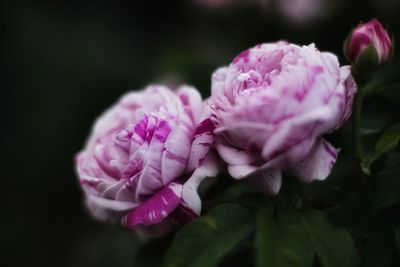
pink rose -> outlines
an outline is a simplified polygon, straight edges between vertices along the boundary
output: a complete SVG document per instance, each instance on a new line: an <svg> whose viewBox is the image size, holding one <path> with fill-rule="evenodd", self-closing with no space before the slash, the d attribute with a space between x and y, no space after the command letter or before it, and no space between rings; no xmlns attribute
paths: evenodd
<svg viewBox="0 0 400 267"><path fill-rule="evenodd" d="M368 58L368 62L373 61L369 64L380 65L388 61L391 56L393 51L393 47L392 42L387 31L383 27L381 23L377 19L373 19L365 24L360 23L350 34L345 44L344 51L346 55L350 62L354 63L358 63L362 57L366 57L365 62ZM361 63L365 64L364 62Z"/></svg>
<svg viewBox="0 0 400 267"><path fill-rule="evenodd" d="M88 208L96 218L109 221L121 220L125 226L132 229L140 225L148 226L158 224L168 219L187 219L200 214L201 204L197 191L198 184L207 176L216 176L217 169L212 153L208 153L214 138L213 133L214 127L199 93L192 87L182 86L175 92L164 86L154 85L140 91L126 94L97 120L84 150L77 155L76 166L81 185L85 193Z"/></svg>
<svg viewBox="0 0 400 267"><path fill-rule="evenodd" d="M209 103L212 109L216 135L215 144L220 155L227 164L230 175L237 179L248 178L251 183L255 183L267 193L274 194L279 191L281 184L281 169L291 170L302 181L309 182L315 179L324 180L329 174L336 160L338 150L320 136L331 132L343 124L350 117L353 97L356 91L356 87L348 66L340 67L336 55L318 51L313 44L302 47L282 42L258 45L239 54L229 66L218 69L212 76L212 95Z"/></svg>

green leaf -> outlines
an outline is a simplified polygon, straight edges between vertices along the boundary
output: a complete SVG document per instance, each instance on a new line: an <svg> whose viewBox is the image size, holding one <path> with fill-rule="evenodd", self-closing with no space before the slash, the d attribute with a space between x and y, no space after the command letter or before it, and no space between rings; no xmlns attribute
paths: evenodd
<svg viewBox="0 0 400 267"><path fill-rule="evenodd" d="M400 139L400 123L398 123L388 128L383 134L375 146L375 150L381 153L384 153L392 150L397 146Z"/></svg>
<svg viewBox="0 0 400 267"><path fill-rule="evenodd" d="M331 225L324 214L324 213L317 211L310 211L303 216L303 220L306 225L312 241L312 246L320 261L324 267L355 267L359 265L359 259L357 251L356 252L354 241L350 234L343 228L338 228Z"/></svg>
<svg viewBox="0 0 400 267"><path fill-rule="evenodd" d="M305 267L310 267L313 263L313 252L310 238L299 214L292 212L281 212L276 219L271 217L270 210L271 209L263 208L257 216L255 244L256 252L256 262L258 267L288 267L292 266Z"/></svg>
<svg viewBox="0 0 400 267"><path fill-rule="evenodd" d="M400 140L400 123L398 123L394 125L385 130L385 131L382 135L378 141L375 146L375 151L373 154L366 156L363 160L362 165L362 169L366 174L370 174L370 167L373 161L380 157L381 155L394 149L398 144Z"/></svg>
<svg viewBox="0 0 400 267"><path fill-rule="evenodd" d="M388 100L396 103L400 103L400 82L399 82L392 84L381 87L380 88L376 90L376 92L378 95L383 97Z"/></svg>
<svg viewBox="0 0 400 267"><path fill-rule="evenodd" d="M374 96L378 89L389 85L398 83L400 81L399 76L400 78L400 68L399 64L395 63L391 63L393 64L385 64L387 65L379 67L378 69L373 76L371 81L367 83L364 89L364 95L365 97Z"/></svg>
<svg viewBox="0 0 400 267"><path fill-rule="evenodd" d="M200 267L207 266L209 267L216 266L224 255L240 241L248 230L252 215L250 211L241 205L237 204L224 204L214 208L205 216L198 219L182 228L175 238L164 260L163 266L168 267Z"/></svg>

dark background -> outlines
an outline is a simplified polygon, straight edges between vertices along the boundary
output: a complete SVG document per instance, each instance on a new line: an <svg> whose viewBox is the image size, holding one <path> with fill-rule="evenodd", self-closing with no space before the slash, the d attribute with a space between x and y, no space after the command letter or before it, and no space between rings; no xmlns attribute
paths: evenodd
<svg viewBox="0 0 400 267"><path fill-rule="evenodd" d="M74 172L73 157L82 147L95 118L127 90L138 89L151 82L164 82L172 86L182 82L192 84L202 91L204 96L209 95L211 73L219 66L227 64L242 50L259 43L283 39L300 44L315 42L319 49L333 51L345 62L341 53L342 43L351 28L360 21L378 17L399 40L400 33L400 1L344 0L335 1L336 7L329 15L304 22L294 21L282 14L274 1L234 1L230 4L213 7L191 1L52 1L2 1L1 19L3 27L2 55L5 66L1 96L1 152L2 207L1 212L2 262L9 266L130 266L139 242L135 236L119 227L102 224L91 219L84 208L82 195Z"/></svg>

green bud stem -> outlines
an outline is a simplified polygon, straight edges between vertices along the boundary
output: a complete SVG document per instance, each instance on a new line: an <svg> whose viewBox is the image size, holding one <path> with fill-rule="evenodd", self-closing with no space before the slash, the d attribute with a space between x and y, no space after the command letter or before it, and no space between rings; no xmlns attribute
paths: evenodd
<svg viewBox="0 0 400 267"><path fill-rule="evenodd" d="M361 119L362 111L363 91L364 85L359 83L357 92L355 96L354 103L354 107L352 119L352 124L353 144L354 156L357 161L358 164L360 164L363 157L362 141L361 132Z"/></svg>
<svg viewBox="0 0 400 267"><path fill-rule="evenodd" d="M358 164L358 168L361 169L361 162L364 156L362 146L361 126L362 114L362 105L365 85L371 80L374 73L376 69L361 68L356 64L352 64L352 74L357 84L357 92L355 95L353 108L352 123L353 144L354 156Z"/></svg>
<svg viewBox="0 0 400 267"><path fill-rule="evenodd" d="M364 90L365 86L372 76L373 72L369 71L361 72L357 70L356 72L357 68L353 68L353 76L356 80L358 89L354 100L352 120L353 147L354 153L354 157L357 165L359 184L361 190L369 195L371 194L373 187L372 189L371 179L369 179L367 175L364 174L361 164L364 158L362 143L361 127L362 115L362 106L363 102Z"/></svg>

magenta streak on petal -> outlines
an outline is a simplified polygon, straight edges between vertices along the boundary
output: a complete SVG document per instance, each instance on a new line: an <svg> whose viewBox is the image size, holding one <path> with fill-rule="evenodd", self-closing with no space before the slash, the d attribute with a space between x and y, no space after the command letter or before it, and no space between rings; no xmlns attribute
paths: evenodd
<svg viewBox="0 0 400 267"><path fill-rule="evenodd" d="M206 156L203 157L198 160L198 164L200 167L201 164L204 160Z"/></svg>
<svg viewBox="0 0 400 267"><path fill-rule="evenodd" d="M195 132L195 136L198 135L206 133L213 133L215 127L213 123L210 118L206 118L208 119L203 120L197 128Z"/></svg>
<svg viewBox="0 0 400 267"><path fill-rule="evenodd" d="M134 229L138 224L147 225L151 225L159 223L165 219L170 213L177 208L181 200L182 185L177 183L172 182L168 186L163 188L139 206L134 209L127 215L122 218L122 224L126 227L130 229Z"/></svg>
<svg viewBox="0 0 400 267"><path fill-rule="evenodd" d="M300 102L302 101L307 94L309 92L306 90L309 90L305 87L302 88L302 89L295 92L294 96L296 99L297 100Z"/></svg>
<svg viewBox="0 0 400 267"><path fill-rule="evenodd" d="M139 107L140 109L140 105L137 103L133 103L123 102L119 104L121 105L119 106L136 111Z"/></svg>
<svg viewBox="0 0 400 267"><path fill-rule="evenodd" d="M148 122L148 118L149 117L145 116L135 125L134 130L133 130L135 135L141 138L141 141L144 141L146 137L146 133Z"/></svg>
<svg viewBox="0 0 400 267"><path fill-rule="evenodd" d="M297 90L294 95L295 99L296 98L300 103L308 93L312 86L315 82L316 78L317 75L323 72L323 70L322 66L311 66L310 69L309 76L307 81L300 90Z"/></svg>
<svg viewBox="0 0 400 267"><path fill-rule="evenodd" d="M154 135L154 137L158 140L163 143L165 142L168 136L171 131L171 130L168 124L169 123L164 120L161 120L158 125L157 130Z"/></svg>
<svg viewBox="0 0 400 267"><path fill-rule="evenodd" d="M207 142L204 142L197 144L204 147L211 147L212 145L212 143Z"/></svg>
<svg viewBox="0 0 400 267"><path fill-rule="evenodd" d="M332 157L336 159L337 153L337 152L333 150L331 146L330 147L329 143L325 142L322 142L323 145L325 149Z"/></svg>
<svg viewBox="0 0 400 267"><path fill-rule="evenodd" d="M186 165L187 159L183 157L182 156L176 155L173 153L167 150L166 153L166 157L172 160L174 160L182 164L182 165Z"/></svg>
<svg viewBox="0 0 400 267"><path fill-rule="evenodd" d="M149 121L146 133L145 141L148 143L152 140L154 133L157 127L158 118L153 116L152 116Z"/></svg>
<svg viewBox="0 0 400 267"><path fill-rule="evenodd" d="M349 58L351 61L355 61L357 58L358 54L359 54L361 49L362 49L371 43L372 40L371 39L366 33L362 33L354 31L352 38L348 45L348 52Z"/></svg>
<svg viewBox="0 0 400 267"><path fill-rule="evenodd" d="M122 179L126 179L132 177L138 173L143 169L143 160L131 160L127 165L122 174Z"/></svg>
<svg viewBox="0 0 400 267"><path fill-rule="evenodd" d="M189 104L189 100L186 94L180 94L179 97L183 105L188 106Z"/></svg>
<svg viewBox="0 0 400 267"><path fill-rule="evenodd" d="M274 124L278 124L285 120L287 120L295 116L292 114L287 114L285 115L284 115L274 120L272 120L268 123Z"/></svg>

